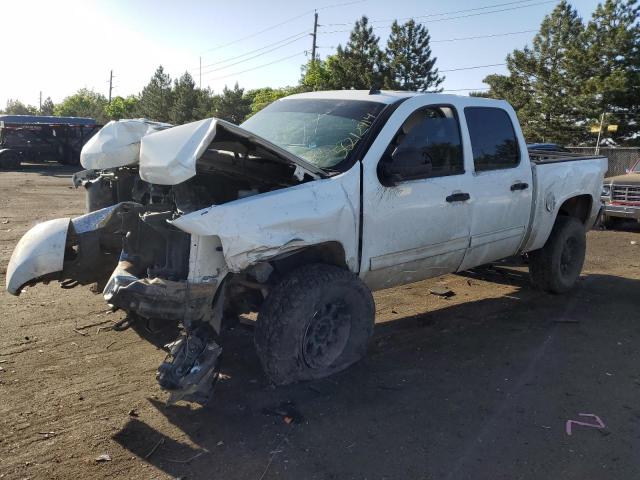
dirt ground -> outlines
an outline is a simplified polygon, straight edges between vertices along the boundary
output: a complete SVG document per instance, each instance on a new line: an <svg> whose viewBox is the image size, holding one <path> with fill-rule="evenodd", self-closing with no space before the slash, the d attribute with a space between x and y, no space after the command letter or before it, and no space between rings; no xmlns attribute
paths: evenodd
<svg viewBox="0 0 640 480"><path fill-rule="evenodd" d="M32 224L45 219L82 214L84 205L83 191L71 188L69 167L28 165L22 172L0 172L0 304L2 331L0 338L0 479L188 478L247 479L640 479L640 314L640 227L631 224L619 231L593 231L588 234L588 256L583 278L572 294L552 296L530 289L525 268L500 265L376 293L377 325L367 359L331 379L273 389L262 374L252 346L252 330L243 324L227 335L223 367L225 378L218 385L213 403L205 408L187 405L165 407L166 396L155 383L155 372L165 353L156 346L171 338L171 332L139 331L153 342L142 339L136 331L98 331L122 315L108 313L102 298L83 287L63 291L56 283L28 288L18 299L4 292L6 266L15 243ZM428 293L433 284L445 284L456 293L448 300ZM573 424L570 436L567 432L568 419L595 425L596 418L579 415L596 414L604 425L603 429ZM108 462L95 460L108 454Z"/></svg>

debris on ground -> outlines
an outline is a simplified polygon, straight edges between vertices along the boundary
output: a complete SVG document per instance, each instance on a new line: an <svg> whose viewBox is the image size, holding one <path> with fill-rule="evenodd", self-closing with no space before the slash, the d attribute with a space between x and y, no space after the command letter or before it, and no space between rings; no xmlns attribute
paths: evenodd
<svg viewBox="0 0 640 480"><path fill-rule="evenodd" d="M102 454L95 458L95 460L96 462L101 463L113 460L109 454Z"/></svg>
<svg viewBox="0 0 640 480"><path fill-rule="evenodd" d="M285 401L275 407L266 407L262 409L262 413L265 415L281 417L286 424L294 423L298 424L303 422L304 418L300 412L296 408L294 403L290 401Z"/></svg>
<svg viewBox="0 0 640 480"><path fill-rule="evenodd" d="M139 417L139 413L137 409L131 409L128 413L129 416L134 417Z"/></svg>
<svg viewBox="0 0 640 480"><path fill-rule="evenodd" d="M429 291L431 294L442 297L447 298L451 297L455 295L455 292L448 287L443 285L437 285L430 288Z"/></svg>

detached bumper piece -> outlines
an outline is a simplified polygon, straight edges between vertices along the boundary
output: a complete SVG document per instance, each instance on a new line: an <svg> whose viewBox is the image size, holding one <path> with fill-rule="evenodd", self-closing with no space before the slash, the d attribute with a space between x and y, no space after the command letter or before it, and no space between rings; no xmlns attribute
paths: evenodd
<svg viewBox="0 0 640 480"><path fill-rule="evenodd" d="M218 360L222 349L204 329L182 337L168 346L170 350L168 357L158 369L157 379L161 387L171 393L166 404L171 405L180 400L190 401L204 405L209 402L213 394L214 387L219 375L218 370Z"/></svg>

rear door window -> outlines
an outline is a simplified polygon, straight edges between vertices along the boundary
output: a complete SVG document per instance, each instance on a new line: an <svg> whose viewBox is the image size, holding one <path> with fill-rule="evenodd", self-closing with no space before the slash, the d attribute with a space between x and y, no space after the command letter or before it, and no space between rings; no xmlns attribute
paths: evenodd
<svg viewBox="0 0 640 480"><path fill-rule="evenodd" d="M475 171L479 172L516 167L519 163L520 155L517 138L510 118L506 111L499 108L483 107L467 107L464 111L470 137L474 161Z"/></svg>

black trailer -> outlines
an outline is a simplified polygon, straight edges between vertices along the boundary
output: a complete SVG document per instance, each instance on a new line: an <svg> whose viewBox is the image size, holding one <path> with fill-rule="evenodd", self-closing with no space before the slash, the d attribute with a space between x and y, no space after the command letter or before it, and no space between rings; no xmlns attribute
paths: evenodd
<svg viewBox="0 0 640 480"><path fill-rule="evenodd" d="M23 161L34 161L55 160L63 164L74 165L79 164L81 148L101 127L94 119L77 117L34 116L28 115L0 115L0 169L18 169Z"/></svg>

